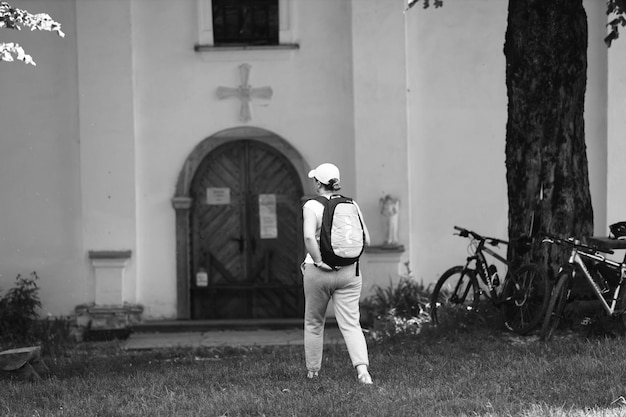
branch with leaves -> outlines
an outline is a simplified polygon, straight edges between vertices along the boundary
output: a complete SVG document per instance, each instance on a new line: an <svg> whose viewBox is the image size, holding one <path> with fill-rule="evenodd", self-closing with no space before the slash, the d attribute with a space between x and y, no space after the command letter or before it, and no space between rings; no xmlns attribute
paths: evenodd
<svg viewBox="0 0 626 417"><path fill-rule="evenodd" d="M406 6L405 12L414 6L420 1L418 0L407 0L407 8ZM443 0L433 0L434 8L438 8L443 6ZM423 8L425 9L429 7L430 5L430 0L423 0Z"/></svg>
<svg viewBox="0 0 626 417"><path fill-rule="evenodd" d="M626 26L626 0L607 0L607 12L606 12L610 19L607 25L609 29L609 33L604 40L606 44L610 47L613 40L618 39L619 35L619 26Z"/></svg>
<svg viewBox="0 0 626 417"><path fill-rule="evenodd" d="M62 32L60 23L53 20L48 14L44 13L32 14L25 10L14 8L6 2L0 1L0 28L4 28L17 30L21 30L22 26L30 28L31 31L38 30L57 32L60 37L64 37L66 35ZM0 43L0 60L8 62L12 62L16 59L20 60L28 64L36 65L31 56L25 52L23 48L17 43Z"/></svg>
<svg viewBox="0 0 626 417"><path fill-rule="evenodd" d="M608 33L604 40L607 46L610 47L613 41L619 38L619 28L626 26L626 0L607 0L607 8L606 13L609 18L609 21L607 25L608 29ZM407 5L405 11L407 11L417 4L421 0L407 0ZM432 1L436 9L443 6L443 0L432 0ZM431 0L422 0L424 10L430 6Z"/></svg>

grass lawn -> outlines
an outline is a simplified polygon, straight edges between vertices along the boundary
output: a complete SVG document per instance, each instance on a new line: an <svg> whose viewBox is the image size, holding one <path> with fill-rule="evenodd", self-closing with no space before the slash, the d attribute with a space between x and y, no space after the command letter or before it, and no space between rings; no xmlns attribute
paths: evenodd
<svg viewBox="0 0 626 417"><path fill-rule="evenodd" d="M626 402L619 398L626 395L626 342L623 338L586 340L578 334L562 335L547 344L532 337L515 337L510 334L484 331L440 334L430 329L421 335L378 344L370 343L371 372L374 380L374 386L362 386L357 383L344 346L327 346L319 380L306 381L302 346L125 352L117 342L83 343L70 348L44 354L54 376L40 383L28 383L0 378L0 416L361 416L626 416Z"/></svg>

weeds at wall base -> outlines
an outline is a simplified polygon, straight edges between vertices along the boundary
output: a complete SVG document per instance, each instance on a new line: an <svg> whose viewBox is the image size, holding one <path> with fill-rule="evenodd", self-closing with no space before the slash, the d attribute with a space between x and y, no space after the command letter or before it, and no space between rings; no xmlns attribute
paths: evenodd
<svg viewBox="0 0 626 417"><path fill-rule="evenodd" d="M44 319L40 319L38 311L41 307L37 282L39 278L36 272L32 272L28 277L17 275L14 286L5 292L0 299L0 351L18 347L34 345L41 346L46 350L53 349L72 343L72 319L68 317L48 317Z"/></svg>
<svg viewBox="0 0 626 417"><path fill-rule="evenodd" d="M420 334L438 338L455 337L459 334L478 331L479 333L505 330L499 310L486 300L475 309L470 311L460 305L458 310L451 309L439 318L439 323L436 327L431 323L429 311L429 304L432 294L432 288L414 280L410 275L410 271L407 266L407 274L402 276L395 284L391 281L387 287L375 286L373 294L362 302L362 307L364 318L363 325L368 339L375 343L392 340L404 341Z"/></svg>

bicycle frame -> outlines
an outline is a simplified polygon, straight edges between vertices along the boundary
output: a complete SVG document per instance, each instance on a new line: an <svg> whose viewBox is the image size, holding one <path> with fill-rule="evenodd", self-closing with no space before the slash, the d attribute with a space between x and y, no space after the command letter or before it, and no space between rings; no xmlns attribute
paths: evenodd
<svg viewBox="0 0 626 417"><path fill-rule="evenodd" d="M626 264L614 261L605 257L597 253L593 253L581 252L577 246L573 246L571 252L568 262L571 265L577 265L583 273L584 277L592 288L594 293L601 303L602 306L609 316L611 316L616 313L616 307L619 299L620 291L626 277ZM592 277L582 257L588 258L597 261L601 262L620 270L620 279L613 292L613 294L609 304L603 295L601 290L598 285Z"/></svg>
<svg viewBox="0 0 626 417"><path fill-rule="evenodd" d="M509 245L507 241L490 237L486 237L465 228L454 226L458 236L469 239L468 254L465 264L456 265L446 270L436 282L431 298L430 307L431 318L434 325L438 325L441 311L445 318L447 312L454 312L456 308L471 310L479 307L480 299L484 297L491 304L499 309L505 326L510 330L519 334L525 334L532 330L544 316L550 292L550 284L544 271L538 264L523 264L515 271L511 271L506 258L495 248L501 244ZM505 269L500 268L499 275L496 267L498 262L504 265ZM487 244L495 247L488 249Z"/></svg>
<svg viewBox="0 0 626 417"><path fill-rule="evenodd" d="M473 237L474 240L478 240L479 242L474 252L474 254L466 258L465 270L472 270L478 273L479 276L478 285L490 299L497 299L496 287L493 283L493 279L489 272L489 263L485 255L485 253L491 256L502 263L508 268L508 261L498 253L489 248L484 244L488 241L493 241L506 244L507 242L498 239L486 238L477 239L476 237ZM473 268L469 265L473 262L475 262L475 267Z"/></svg>

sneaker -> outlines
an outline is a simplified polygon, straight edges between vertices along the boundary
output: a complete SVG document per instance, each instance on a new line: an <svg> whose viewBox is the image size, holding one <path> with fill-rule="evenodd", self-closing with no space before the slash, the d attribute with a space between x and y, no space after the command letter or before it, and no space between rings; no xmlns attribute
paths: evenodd
<svg viewBox="0 0 626 417"><path fill-rule="evenodd" d="M318 372L316 371L308 371L307 375L307 379L315 379L319 377Z"/></svg>
<svg viewBox="0 0 626 417"><path fill-rule="evenodd" d="M366 371L357 376L358 381L362 384L367 385L373 384L370 374Z"/></svg>

